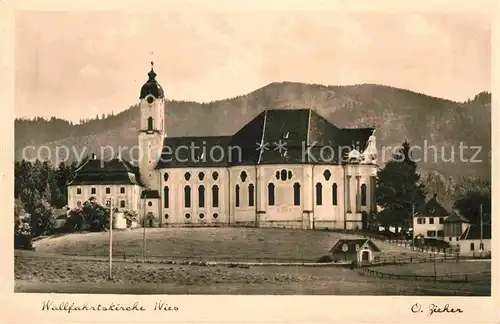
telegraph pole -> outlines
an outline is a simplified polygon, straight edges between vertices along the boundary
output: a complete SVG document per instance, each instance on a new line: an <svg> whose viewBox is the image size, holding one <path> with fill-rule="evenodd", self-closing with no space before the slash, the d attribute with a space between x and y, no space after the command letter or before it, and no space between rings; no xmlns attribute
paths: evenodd
<svg viewBox="0 0 500 324"><path fill-rule="evenodd" d="M109 222L109 280L112 280L112 239L113 219L113 212L112 199L110 198L106 201L106 205L108 205L110 209Z"/></svg>
<svg viewBox="0 0 500 324"><path fill-rule="evenodd" d="M482 253L484 248L483 241L483 205L481 202L480 207L480 257L482 257Z"/></svg>
<svg viewBox="0 0 500 324"><path fill-rule="evenodd" d="M145 262L145 258L146 242L146 215L145 211L146 201L144 198L143 205L143 215L142 219L143 231L143 241L142 256L143 262Z"/></svg>

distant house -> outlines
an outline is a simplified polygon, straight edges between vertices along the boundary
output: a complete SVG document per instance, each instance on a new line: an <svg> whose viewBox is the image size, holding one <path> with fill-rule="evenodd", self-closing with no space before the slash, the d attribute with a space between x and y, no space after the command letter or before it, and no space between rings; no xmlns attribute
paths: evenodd
<svg viewBox="0 0 500 324"><path fill-rule="evenodd" d="M371 240L367 239L341 239L335 244L329 252L332 254L332 258L334 262L343 261L351 261L355 262L359 264L368 263L372 262L374 258L374 254L381 252L381 251Z"/></svg>
<svg viewBox="0 0 500 324"><path fill-rule="evenodd" d="M444 231L444 224L445 218L451 214L437 201L437 196L436 194L423 206L424 207L413 216L413 239L417 241L421 240L427 242L430 240L439 240L443 241L445 236Z"/></svg>
<svg viewBox="0 0 500 324"><path fill-rule="evenodd" d="M460 255L471 256L478 256L483 253L483 254L487 254L491 253L491 225L483 225L481 230L481 226L472 224L467 227L467 228L460 238L459 244L460 248Z"/></svg>
<svg viewBox="0 0 500 324"><path fill-rule="evenodd" d="M470 223L468 220L457 211L453 211L444 221L444 237L445 241L449 243L450 245L458 247L460 238L467 229Z"/></svg>

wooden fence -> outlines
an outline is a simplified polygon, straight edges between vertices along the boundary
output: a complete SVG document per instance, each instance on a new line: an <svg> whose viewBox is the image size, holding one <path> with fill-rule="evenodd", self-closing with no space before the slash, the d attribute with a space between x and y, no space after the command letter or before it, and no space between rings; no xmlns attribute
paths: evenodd
<svg viewBox="0 0 500 324"><path fill-rule="evenodd" d="M459 282L469 282L468 274L445 275L433 276L428 275L400 274L388 273L375 270L367 267L363 267L358 270L362 275L370 275L378 278L385 279L411 280L416 281L422 281ZM490 276L492 274L489 272Z"/></svg>

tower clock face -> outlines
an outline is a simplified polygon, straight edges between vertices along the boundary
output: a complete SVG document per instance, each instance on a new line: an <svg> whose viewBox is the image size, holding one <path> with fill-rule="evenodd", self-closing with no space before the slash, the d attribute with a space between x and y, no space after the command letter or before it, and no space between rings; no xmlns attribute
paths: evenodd
<svg viewBox="0 0 500 324"><path fill-rule="evenodd" d="M150 104L153 103L154 99L151 95L150 97L147 98L147 102Z"/></svg>

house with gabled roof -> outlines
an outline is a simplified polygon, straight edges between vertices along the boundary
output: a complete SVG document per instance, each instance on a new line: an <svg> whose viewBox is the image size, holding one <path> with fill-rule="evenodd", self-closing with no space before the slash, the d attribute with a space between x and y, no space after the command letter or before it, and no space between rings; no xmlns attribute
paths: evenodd
<svg viewBox="0 0 500 324"><path fill-rule="evenodd" d="M358 264L371 263L377 253L381 252L380 248L374 243L369 239L341 239L328 251L332 254L332 258L334 262L345 261L355 262Z"/></svg>
<svg viewBox="0 0 500 324"><path fill-rule="evenodd" d="M165 92L156 79L157 75L152 64L147 81L140 90L140 122L138 132L138 144L140 155L137 166L120 157L110 161L99 160L95 156L80 167L74 180L68 187L69 203L72 208L94 195L100 203L111 196L120 207L138 211L141 219L147 219L146 226L245 226L266 227L359 229L366 228L370 216L376 209L374 196L377 170L377 148L374 128L339 128L311 109L264 109L232 136L168 137L164 114L168 108Z"/></svg>
<svg viewBox="0 0 500 324"><path fill-rule="evenodd" d="M139 169L119 156L109 161L98 159L94 153L90 158L85 160L76 170L74 179L68 185L68 206L71 208L80 207L91 198L95 198L96 202L104 206L107 199L113 198L113 208L134 210L138 210L140 197L143 187L140 177Z"/></svg>
<svg viewBox="0 0 500 324"><path fill-rule="evenodd" d="M450 214L437 199L437 194L434 194L432 198L428 200L420 210L413 215L413 238L420 240L444 240L444 221Z"/></svg>

